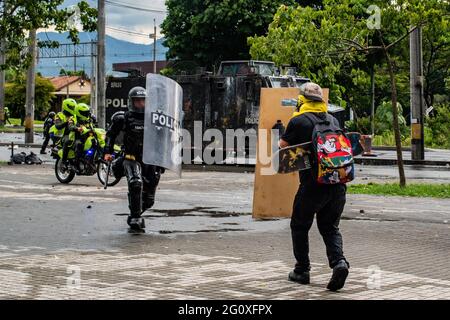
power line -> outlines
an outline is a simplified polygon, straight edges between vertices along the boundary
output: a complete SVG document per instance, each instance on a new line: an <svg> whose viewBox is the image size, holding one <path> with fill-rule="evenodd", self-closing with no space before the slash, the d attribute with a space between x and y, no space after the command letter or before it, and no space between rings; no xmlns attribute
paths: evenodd
<svg viewBox="0 0 450 320"><path fill-rule="evenodd" d="M107 26L106 28L112 30L128 34L137 35L135 36L140 36L144 37L149 38L149 34L147 34L139 32L128 30L112 27Z"/></svg>
<svg viewBox="0 0 450 320"><path fill-rule="evenodd" d="M132 34L140 36L146 36L148 39L149 35L148 34L141 32L136 31L128 30L112 27L107 27L105 28L117 31L124 32L131 34Z"/></svg>
<svg viewBox="0 0 450 320"><path fill-rule="evenodd" d="M139 7L133 6L129 4L123 3L107 0L105 0L105 4L106 3L113 6L131 9L140 11L158 13L167 13L167 11L166 10L158 9L154 9L142 7Z"/></svg>

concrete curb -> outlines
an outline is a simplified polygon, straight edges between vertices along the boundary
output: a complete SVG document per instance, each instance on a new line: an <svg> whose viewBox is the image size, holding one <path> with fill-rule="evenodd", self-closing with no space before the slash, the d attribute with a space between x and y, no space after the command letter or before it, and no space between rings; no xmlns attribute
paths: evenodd
<svg viewBox="0 0 450 320"><path fill-rule="evenodd" d="M397 160L395 159L372 158L371 158L355 158L355 163L358 164L366 165L385 166L397 165ZM405 166L406 165L410 165L433 166L439 166L450 167L450 160L448 161L443 161L423 160L403 160Z"/></svg>
<svg viewBox="0 0 450 320"><path fill-rule="evenodd" d="M41 148L42 144L32 144L18 143L14 143L14 146L17 146L21 148L27 148L25 147L34 148ZM10 146L11 144L12 143L8 143L0 142L0 146Z"/></svg>

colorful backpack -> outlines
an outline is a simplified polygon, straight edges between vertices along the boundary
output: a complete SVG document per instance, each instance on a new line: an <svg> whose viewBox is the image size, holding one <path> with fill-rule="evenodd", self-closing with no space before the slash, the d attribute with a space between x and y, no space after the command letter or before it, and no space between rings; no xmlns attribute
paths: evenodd
<svg viewBox="0 0 450 320"><path fill-rule="evenodd" d="M313 174L319 184L341 184L349 182L354 179L354 162L351 141L340 127L336 119L330 115L326 113L326 119L323 120L310 113L305 113L305 116L313 123L312 144L312 151L311 158Z"/></svg>

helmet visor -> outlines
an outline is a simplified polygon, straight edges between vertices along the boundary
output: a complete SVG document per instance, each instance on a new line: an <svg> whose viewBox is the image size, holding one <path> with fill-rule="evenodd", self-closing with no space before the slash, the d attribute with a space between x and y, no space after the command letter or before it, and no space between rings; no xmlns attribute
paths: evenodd
<svg viewBox="0 0 450 320"><path fill-rule="evenodd" d="M91 110L81 110L80 109L79 114L83 120L84 120L90 117L91 112L89 111Z"/></svg>
<svg viewBox="0 0 450 320"><path fill-rule="evenodd" d="M144 113L145 111L145 97L131 97L130 110L130 111L140 113Z"/></svg>

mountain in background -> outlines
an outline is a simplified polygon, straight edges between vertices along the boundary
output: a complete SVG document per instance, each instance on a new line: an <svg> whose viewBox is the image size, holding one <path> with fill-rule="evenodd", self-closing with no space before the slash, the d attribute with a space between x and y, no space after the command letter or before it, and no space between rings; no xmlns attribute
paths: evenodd
<svg viewBox="0 0 450 320"><path fill-rule="evenodd" d="M113 74L112 67L112 63L143 61L153 61L153 44L148 45L138 44L117 39L107 35L106 38L106 74ZM58 59L39 59L37 71L44 76L56 76L60 74L61 66L68 71L73 71L75 63L74 58L60 58ZM67 37L68 33L44 32L38 34L39 41L57 41L62 44L71 42ZM85 58L77 57L76 62L76 71L84 70L89 77L91 73L91 59L88 57ZM159 61L166 61L166 56L167 48L162 45L164 38L157 40L156 47L156 59ZM96 33L89 33L83 32L79 34L80 42L86 42L95 41L97 36ZM55 63L57 60L59 64Z"/></svg>

